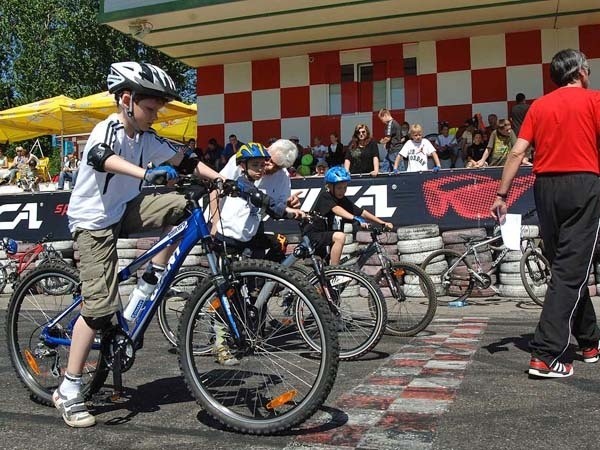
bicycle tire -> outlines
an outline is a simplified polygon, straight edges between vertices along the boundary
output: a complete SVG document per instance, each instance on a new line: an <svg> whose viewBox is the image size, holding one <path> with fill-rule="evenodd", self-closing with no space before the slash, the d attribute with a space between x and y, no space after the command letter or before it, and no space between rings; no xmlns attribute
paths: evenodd
<svg viewBox="0 0 600 450"><path fill-rule="evenodd" d="M344 267L329 266L323 268L325 277L332 285L332 295L334 303L329 305L332 310L338 333L338 340L340 349L339 356L341 360L354 360L367 353L377 345L385 331L387 320L387 310L383 295L373 278L356 270ZM315 350L320 350L318 345L310 340L310 333L303 333L302 320L297 319L300 332ZM313 273L308 282L323 293L323 289L317 276ZM348 291L353 291L351 295L343 295ZM337 280L338 284L333 285Z"/></svg>
<svg viewBox="0 0 600 450"><path fill-rule="evenodd" d="M231 264L235 280L228 292L237 322L246 334L245 349L236 349L239 365L221 366L205 354L195 354L196 343L205 347L207 336L200 331L208 325L212 330L219 316L212 304L217 299L215 286L210 278L195 290L192 298L186 304L179 327L179 364L188 389L209 415L226 427L244 433L261 435L280 432L300 424L322 406L332 387L337 374L339 349L332 315L326 303L306 281L292 271L269 261L245 260ZM295 301L302 304L313 324L312 332L320 335L323 350L317 353L302 339L295 324L291 323L278 296L286 288L295 294ZM242 297L255 295L262 282L275 282L276 287L259 311Z"/></svg>
<svg viewBox="0 0 600 450"><path fill-rule="evenodd" d="M79 276L77 270L60 263L39 266L24 277L11 297L8 308L6 330L8 349L11 361L19 379L29 391L33 400L52 407L52 393L59 386L66 368L70 346L47 346L40 337L40 331L51 319L64 311L73 301L74 295L79 295ZM109 370L99 350L92 349L84 368L81 394L87 399L102 387L108 375ZM77 319L79 308L58 322L50 332L61 337L70 339L73 325ZM49 293L40 285L49 278L54 283L61 279L63 284L72 286L68 293L54 295Z"/></svg>
<svg viewBox="0 0 600 450"><path fill-rule="evenodd" d="M423 262L419 267L427 273L427 266L440 256L443 256L446 261L448 261L449 267L441 275L441 285L435 285L438 303L447 303L453 301L462 301L467 299L470 295L474 287L474 280L468 273L464 274L459 270L455 270L465 267L471 270L471 265L467 258L463 258L457 266L451 270L453 264L455 260L461 258L463 254L457 251L449 249L441 249L431 253ZM426 288L423 284L420 288L424 289Z"/></svg>
<svg viewBox="0 0 600 450"><path fill-rule="evenodd" d="M387 311L387 332L393 335L405 337L414 336L426 328L434 318L437 308L437 297L434 284L424 270L414 264L393 262L388 273L396 288L396 296L388 285L389 295L385 296ZM389 283L384 268L375 277L377 283L381 288ZM414 282L408 284L409 280Z"/></svg>
<svg viewBox="0 0 600 450"><path fill-rule="evenodd" d="M208 278L212 275L209 270L201 268L188 268L186 269L181 269L174 278L167 292L161 302L159 306L157 317L158 323L162 333L165 337L173 346L177 347L177 327L186 302L189 300L193 291L204 279Z"/></svg>
<svg viewBox="0 0 600 450"><path fill-rule="evenodd" d="M3 293L8 281L8 274L4 265L0 266L0 294L2 294Z"/></svg>
<svg viewBox="0 0 600 450"><path fill-rule="evenodd" d="M538 305L543 306L544 302L544 297L540 292L540 286L547 285L551 277L550 264L539 248L528 248L523 255L520 262L520 272L522 283L530 298Z"/></svg>

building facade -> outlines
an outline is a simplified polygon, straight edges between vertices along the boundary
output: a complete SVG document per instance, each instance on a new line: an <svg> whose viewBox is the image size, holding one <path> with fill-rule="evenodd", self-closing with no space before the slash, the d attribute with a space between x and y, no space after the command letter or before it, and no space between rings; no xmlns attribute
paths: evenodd
<svg viewBox="0 0 600 450"><path fill-rule="evenodd" d="M456 127L477 112L485 118L492 112L500 118L507 118L517 93L523 92L529 102L555 88L549 76L549 62L557 51L564 48L582 49L590 61L592 86L600 87L600 24L560 29L546 29L444 40L367 47L351 50L330 51L294 56L202 67L197 69L198 119L198 143L203 146L211 136L223 141L231 134L235 134L243 141L253 140L263 142L272 137L298 136L302 145L310 145L316 135L327 143L330 132L338 133L343 144L348 142L357 123L366 123L377 138L382 135L382 125L377 118L377 111L383 107L391 109L396 120L422 124L426 133L435 132L439 121L446 121Z"/></svg>

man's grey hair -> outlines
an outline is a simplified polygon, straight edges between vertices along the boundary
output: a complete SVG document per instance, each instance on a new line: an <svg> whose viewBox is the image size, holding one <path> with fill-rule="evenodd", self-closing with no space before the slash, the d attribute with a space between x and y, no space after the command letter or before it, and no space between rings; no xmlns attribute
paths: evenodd
<svg viewBox="0 0 600 450"><path fill-rule="evenodd" d="M578 80L580 76L579 72L581 69L589 71L589 66L586 57L581 51L572 49L565 49L558 52L552 59L550 66L550 75L553 82L561 87Z"/></svg>
<svg viewBox="0 0 600 450"><path fill-rule="evenodd" d="M268 151L270 155L273 162L278 166L283 168L287 168L292 167L298 155L298 150L296 145L291 141L287 139L279 139L269 146Z"/></svg>

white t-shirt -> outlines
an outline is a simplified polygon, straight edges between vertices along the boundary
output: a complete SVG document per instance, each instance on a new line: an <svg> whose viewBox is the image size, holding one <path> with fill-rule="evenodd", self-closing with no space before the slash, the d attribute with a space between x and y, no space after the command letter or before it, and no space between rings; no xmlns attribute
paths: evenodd
<svg viewBox="0 0 600 450"><path fill-rule="evenodd" d="M220 220L217 226L218 232L226 237L245 242L250 240L257 234L260 223L265 217L260 215L260 209L254 206L248 201L239 197L225 197L221 204ZM255 186L262 192L268 195L277 203L285 205L291 193L291 185L288 172L283 168L273 174L264 176L255 182ZM242 175L242 171L236 163L234 154L229 160L225 167L219 172L225 179L237 179Z"/></svg>
<svg viewBox="0 0 600 450"><path fill-rule="evenodd" d="M447 146L455 146L457 145L456 136L454 135L448 134L450 135L446 136L439 134L436 139L437 143L440 147Z"/></svg>
<svg viewBox="0 0 600 450"><path fill-rule="evenodd" d="M95 126L86 144L82 157L84 164L80 164L77 182L71 194L68 210L69 226L70 231L74 232L78 228L89 230L97 230L106 228L120 221L126 208L126 204L140 194L142 185L142 180L126 175L98 171L86 163L90 148L98 144L104 143L110 146L114 153L126 160L144 169L151 162L157 166L170 159L177 153L177 149L166 140L160 137L152 130L136 134L133 139L126 136L123 125L119 120L117 114L113 114Z"/></svg>
<svg viewBox="0 0 600 450"><path fill-rule="evenodd" d="M430 155L435 152L435 149L429 140L423 138L420 143L416 143L412 140L408 140L401 149L400 153L403 157L408 158L408 163L407 172L411 172L424 171L428 170L427 162Z"/></svg>
<svg viewBox="0 0 600 450"><path fill-rule="evenodd" d="M313 156L317 162L319 162L324 161L328 150L326 146L322 145L319 145L311 148Z"/></svg>

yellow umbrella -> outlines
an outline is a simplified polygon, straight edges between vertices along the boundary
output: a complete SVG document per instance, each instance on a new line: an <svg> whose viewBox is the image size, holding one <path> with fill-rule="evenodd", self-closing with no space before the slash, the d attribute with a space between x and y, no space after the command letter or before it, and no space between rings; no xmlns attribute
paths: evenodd
<svg viewBox="0 0 600 450"><path fill-rule="evenodd" d="M90 133L96 124L117 110L113 95L105 92L75 100L63 95L0 111L0 140L5 142L9 141L13 142L51 134L67 134ZM159 121L170 121L187 117L196 116L196 105L188 105L174 100L159 111Z"/></svg>
<svg viewBox="0 0 600 450"><path fill-rule="evenodd" d="M169 139L182 142L186 142L190 139L196 139L197 129L197 113L193 114L195 115L182 118L158 122L153 125L153 128L159 135ZM198 106L194 104L190 106L196 111Z"/></svg>
<svg viewBox="0 0 600 450"><path fill-rule="evenodd" d="M67 130L74 133L87 131L90 125L83 116L76 115L66 104L74 100L62 95L11 108L0 112L0 139L7 141L18 141L44 135L60 133Z"/></svg>

